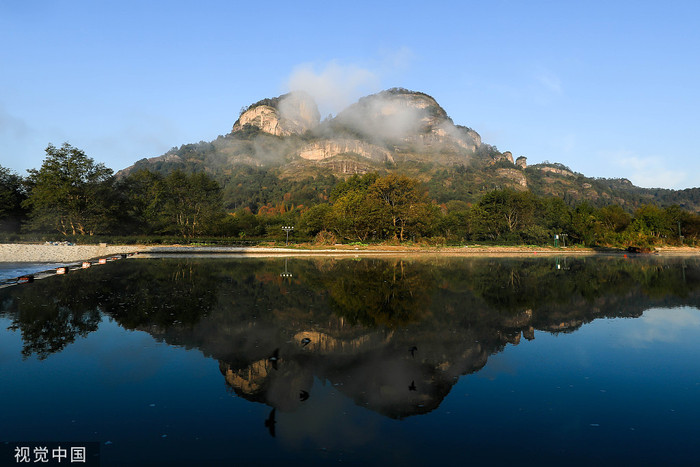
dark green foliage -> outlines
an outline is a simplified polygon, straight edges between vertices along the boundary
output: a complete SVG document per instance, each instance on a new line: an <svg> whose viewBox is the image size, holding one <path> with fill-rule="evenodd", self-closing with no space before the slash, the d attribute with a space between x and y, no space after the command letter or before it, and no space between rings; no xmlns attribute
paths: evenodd
<svg viewBox="0 0 700 467"><path fill-rule="evenodd" d="M119 182L119 189L124 193L127 200L127 217L128 221L124 226L124 232L150 235L158 233L164 230L163 220L161 214L165 200L164 183L164 177L158 173L142 169L132 173Z"/></svg>
<svg viewBox="0 0 700 467"><path fill-rule="evenodd" d="M347 179L336 184L330 194L330 201L334 202L349 192L358 192L362 194L366 194L369 188L380 176L376 173L370 173L362 176L354 175Z"/></svg>
<svg viewBox="0 0 700 467"><path fill-rule="evenodd" d="M112 174L112 170L86 156L84 152L66 143L59 148L49 145L46 149L47 156L39 170L30 169L27 180L28 190L28 198L23 202L23 206L30 210L29 228L36 230L54 230L63 234L82 235L108 232L117 222L119 207Z"/></svg>
<svg viewBox="0 0 700 467"><path fill-rule="evenodd" d="M285 94L274 98L266 98L258 101L242 109L241 114L242 114L249 110L259 106L267 106L277 108L280 101L285 97L290 94Z"/></svg>
<svg viewBox="0 0 700 467"><path fill-rule="evenodd" d="M125 230L149 234L177 234L183 237L192 237L216 233L220 228L225 215L221 199L221 189L217 182L204 173L190 174L177 170L164 177L159 174L143 170L133 173L119 184L127 199L129 223Z"/></svg>
<svg viewBox="0 0 700 467"><path fill-rule="evenodd" d="M304 178L300 180L281 178L278 170L239 165L232 168L229 175L220 180L223 190L222 194L225 208L231 210L243 208L248 208L256 214L261 206L283 203L289 207L302 205L310 207L327 200L333 187L339 180L331 174Z"/></svg>
<svg viewBox="0 0 700 467"><path fill-rule="evenodd" d="M21 177L15 173L4 167L0 166L0 232L10 233L11 232L18 232L20 226L26 215L26 211L22 207L22 203L26 198L26 194Z"/></svg>
<svg viewBox="0 0 700 467"><path fill-rule="evenodd" d="M302 215L300 221L300 226L308 236L312 237L324 230L332 230L331 221L332 223L331 213L333 208L328 204L320 204L311 208Z"/></svg>
<svg viewBox="0 0 700 467"><path fill-rule="evenodd" d="M293 241L308 241L320 234L319 241L419 241L429 244L483 242L551 245L555 235L566 235L566 243L593 246L649 246L665 244L697 244L700 234L700 216L675 205L664 207L647 203L630 213L631 204L610 204L613 194L584 201L580 196L558 197L556 190L574 191L570 184L584 179L581 190L623 189L625 182L612 183L570 175L546 173L533 167L525 170L531 190L498 187L487 175L497 169L497 164L485 169L474 161L446 168L426 161L408 161L395 164L403 171L416 174L433 173L425 182L407 175L370 173L341 180L324 170L296 179L284 177L280 167L253 167L245 164L223 165L211 174L204 162L228 137L222 137L214 143L200 143L171 150L172 160L162 160L161 171L132 170L116 182L110 169L94 162L81 151L66 144L59 148L49 145L41 170L31 170L26 183L28 196L18 208L25 194L21 178L0 167L0 225L11 235L5 220L23 215L22 208L29 211L29 226L39 236L58 231L66 238L77 239L87 235L102 239L105 235L195 239L203 236L225 238L232 242L263 240L285 241L282 225L295 226ZM274 141L266 136L259 148ZM152 168L147 160L138 165ZM560 165L548 164L558 169L568 169ZM485 146L485 150L497 152L495 148Z"/></svg>
<svg viewBox="0 0 700 467"><path fill-rule="evenodd" d="M534 216L537 203L536 197L529 192L519 192L509 189L493 191L482 197L475 209L475 215L473 216L474 228L473 228L475 239L482 240L490 239L494 240L504 236L512 240L518 240L518 237L523 237L526 232L534 226Z"/></svg>
<svg viewBox="0 0 700 467"><path fill-rule="evenodd" d="M165 177L163 186L164 198L162 213L165 219L166 233L174 230L184 237L193 237L204 234L211 234L216 228L225 214L221 199L221 190L218 183L202 172L189 175L181 171L176 171Z"/></svg>

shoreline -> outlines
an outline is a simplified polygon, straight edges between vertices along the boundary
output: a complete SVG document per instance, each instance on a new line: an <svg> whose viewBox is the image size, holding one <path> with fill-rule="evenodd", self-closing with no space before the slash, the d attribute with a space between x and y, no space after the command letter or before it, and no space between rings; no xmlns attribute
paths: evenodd
<svg viewBox="0 0 700 467"><path fill-rule="evenodd" d="M142 245L62 245L40 244L0 244L0 267L5 263L69 263L80 262L118 254L133 253L148 248Z"/></svg>
<svg viewBox="0 0 700 467"><path fill-rule="evenodd" d="M171 245L163 246L131 245L58 245L36 244L0 244L0 266L4 263L51 263L87 261L112 255L133 253L142 258L169 256L234 256L238 257L291 256L330 256L367 255L380 256L413 255L428 256L432 255L447 256L519 256L542 255L553 256L620 255L630 254L626 251L611 249L537 247L533 246L485 246L477 245L461 247L370 246L338 245L331 247L311 247L281 248L260 246L256 247L194 246ZM662 247L655 250L655 256L700 256L700 248L680 247Z"/></svg>

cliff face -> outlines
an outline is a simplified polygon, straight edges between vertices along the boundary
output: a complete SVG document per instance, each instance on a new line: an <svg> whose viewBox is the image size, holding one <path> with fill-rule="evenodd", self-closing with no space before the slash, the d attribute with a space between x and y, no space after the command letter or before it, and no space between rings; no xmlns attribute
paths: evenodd
<svg viewBox="0 0 700 467"><path fill-rule="evenodd" d="M301 158L313 161L318 161L326 159L342 154L354 154L378 162L394 162L390 152L384 148L357 140L351 140L343 139L339 140L325 139L304 146L298 151Z"/></svg>
<svg viewBox="0 0 700 467"><path fill-rule="evenodd" d="M245 111L241 115L234 125L232 133L240 132L247 124L256 127L262 131L277 136L283 136L298 135L314 128L319 124L320 116L316 103L308 94L300 92L294 92L272 99L265 100L260 104L254 104Z"/></svg>
<svg viewBox="0 0 700 467"><path fill-rule="evenodd" d="M256 127L265 132L277 136L283 136L284 134L282 129L280 126L280 117L279 112L275 108L265 105L260 105L246 111L241 115L233 127L233 132L237 132L243 129L244 126L249 125Z"/></svg>
<svg viewBox="0 0 700 467"><path fill-rule="evenodd" d="M444 151L448 151L463 161L470 157L481 144L481 137L472 129L454 124L445 111L433 98L426 94L395 88L365 97L341 112L334 118L320 123L318 109L312 98L306 94L297 92L270 99L264 99L245 110L233 126L232 134L242 133L246 128L253 127L265 133L282 137L302 134L308 142L292 152L312 164L317 164L337 156L354 155L376 162L395 162L391 152L398 151L421 154Z"/></svg>

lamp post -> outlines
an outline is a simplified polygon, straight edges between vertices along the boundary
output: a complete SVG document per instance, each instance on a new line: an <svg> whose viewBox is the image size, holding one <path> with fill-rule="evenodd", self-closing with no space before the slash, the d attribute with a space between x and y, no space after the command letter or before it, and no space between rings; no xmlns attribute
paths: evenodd
<svg viewBox="0 0 700 467"><path fill-rule="evenodd" d="M286 257L285 259L285 263L284 272L280 274L281 277L286 278L290 278L293 276L292 273L288 272L287 267L287 263L288 259Z"/></svg>
<svg viewBox="0 0 700 467"><path fill-rule="evenodd" d="M289 236L289 232L294 230L294 227L292 226L283 226L282 229L283 230L286 232L286 245L288 245Z"/></svg>

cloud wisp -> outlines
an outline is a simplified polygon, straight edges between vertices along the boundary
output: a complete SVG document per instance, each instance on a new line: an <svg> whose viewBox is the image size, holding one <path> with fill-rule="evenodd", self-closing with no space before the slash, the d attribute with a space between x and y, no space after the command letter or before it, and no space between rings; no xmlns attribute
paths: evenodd
<svg viewBox="0 0 700 467"><path fill-rule="evenodd" d="M292 91L304 91L313 97L323 115L330 113L336 114L360 97L377 91L380 86L380 79L378 74L368 69L352 65L344 65L335 60L319 67L309 63L300 65L294 68L287 82L287 87Z"/></svg>
<svg viewBox="0 0 700 467"><path fill-rule="evenodd" d="M654 188L662 187L666 188L679 189L683 188L690 183L687 170L680 168L672 168L667 158L652 156L641 156L632 151L621 149L623 150L601 152L601 158L622 169L628 178L636 185L641 187Z"/></svg>

